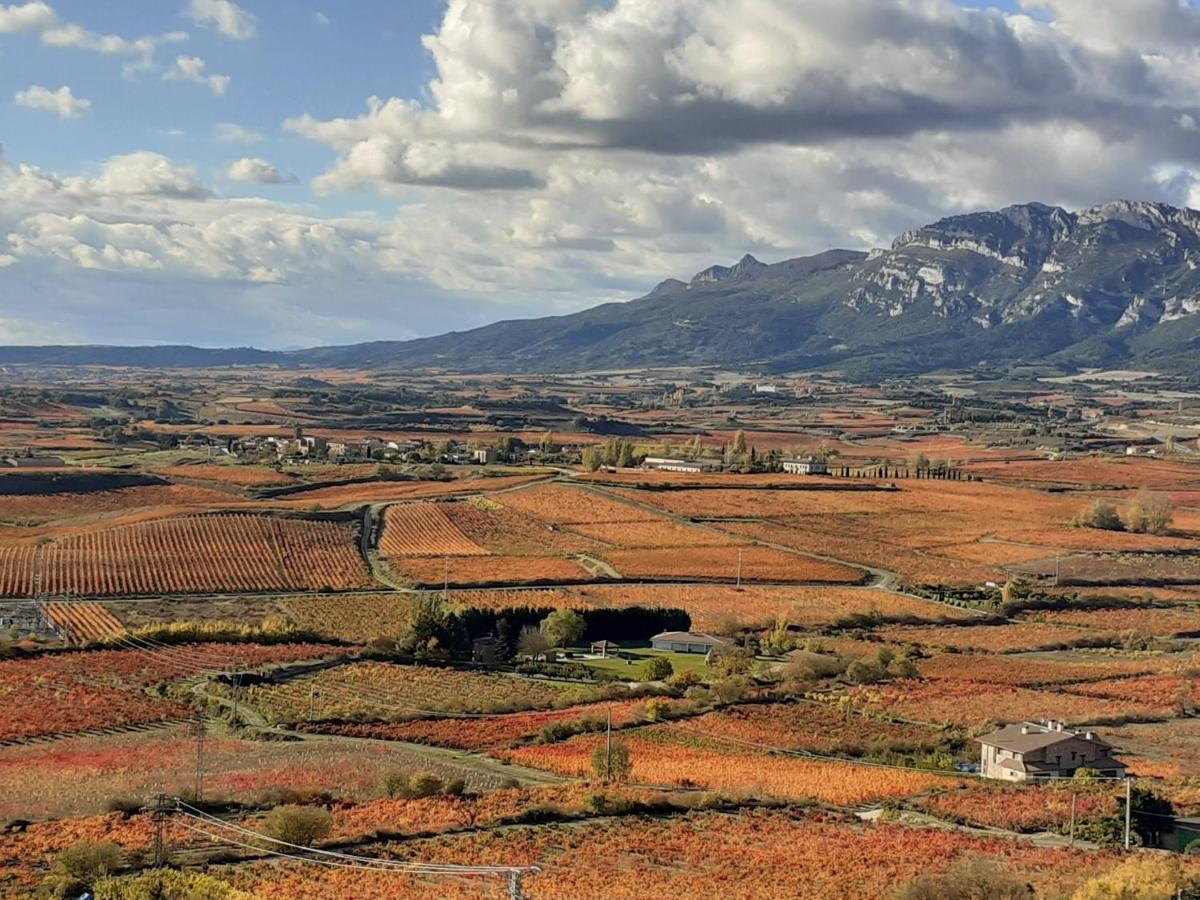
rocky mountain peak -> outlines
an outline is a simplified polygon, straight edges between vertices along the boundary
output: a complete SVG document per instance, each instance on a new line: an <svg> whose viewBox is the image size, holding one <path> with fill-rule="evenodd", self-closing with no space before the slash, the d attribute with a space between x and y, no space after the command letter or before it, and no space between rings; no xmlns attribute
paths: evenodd
<svg viewBox="0 0 1200 900"><path fill-rule="evenodd" d="M689 283L689 287L707 284L739 280L753 276L769 267L747 252L738 262L731 266L714 265L694 275Z"/></svg>

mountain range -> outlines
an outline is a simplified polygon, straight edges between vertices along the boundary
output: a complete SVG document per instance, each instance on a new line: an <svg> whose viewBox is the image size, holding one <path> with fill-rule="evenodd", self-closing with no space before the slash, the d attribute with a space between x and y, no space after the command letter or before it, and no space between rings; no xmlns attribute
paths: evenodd
<svg viewBox="0 0 1200 900"><path fill-rule="evenodd" d="M898 236L886 250L836 250L766 265L748 254L732 266L713 265L685 282L668 278L639 300L604 304L571 315L499 322L472 330L407 341L384 341L288 352L160 347L0 347L0 363L165 365L184 366L261 363L301 366L439 368L462 371L557 372L654 366L712 365L786 371L827 368L866 378L987 364L1046 363L1064 367L1136 365L1171 371L1194 371L1200 329L1200 212L1152 202L1118 201L1075 212L1038 202L950 217Z"/></svg>

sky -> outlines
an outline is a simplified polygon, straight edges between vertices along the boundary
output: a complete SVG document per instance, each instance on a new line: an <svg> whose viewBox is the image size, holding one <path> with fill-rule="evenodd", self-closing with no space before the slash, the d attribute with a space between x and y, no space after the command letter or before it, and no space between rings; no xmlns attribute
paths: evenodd
<svg viewBox="0 0 1200 900"><path fill-rule="evenodd" d="M948 215L1036 200L1079 209L1119 198L1200 206L1200 12L1187 0L1017 0L995 4L946 0L303 0L0 0L0 343L170 343L277 348L402 339L473 327L500 319L564 313L645 293L658 282L751 253L768 262L829 249L885 247L898 234Z"/></svg>

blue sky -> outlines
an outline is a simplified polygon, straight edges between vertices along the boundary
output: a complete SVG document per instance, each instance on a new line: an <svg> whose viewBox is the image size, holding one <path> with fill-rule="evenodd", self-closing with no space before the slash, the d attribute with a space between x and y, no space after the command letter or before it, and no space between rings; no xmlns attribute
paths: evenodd
<svg viewBox="0 0 1200 900"><path fill-rule="evenodd" d="M338 3L297 0L0 0L0 343L187 343L277 347L417 336L636 297L658 281L751 253L770 261L840 246L868 248L943 215L1033 200L1080 208L1124 196L1195 205L1200 109L1200 15L1178 0L1048 0L1040 5L920 0L357 0Z"/></svg>

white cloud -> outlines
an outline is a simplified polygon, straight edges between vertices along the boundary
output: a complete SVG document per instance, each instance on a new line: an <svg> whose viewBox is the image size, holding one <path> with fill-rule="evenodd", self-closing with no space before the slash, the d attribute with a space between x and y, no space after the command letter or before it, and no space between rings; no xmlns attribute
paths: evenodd
<svg viewBox="0 0 1200 900"><path fill-rule="evenodd" d="M127 75L152 68L157 50L161 46L185 41L188 36L183 32L173 32L130 39L114 34L104 34L91 31L77 24L69 23L47 29L41 33L41 40L44 45L52 47L82 49L107 55L131 57L131 61L126 64L125 71Z"/></svg>
<svg viewBox="0 0 1200 900"><path fill-rule="evenodd" d="M240 125L232 123L218 123L214 128L214 136L217 141L223 143L239 143L250 144L262 142L265 138L263 133L248 129Z"/></svg>
<svg viewBox="0 0 1200 900"><path fill-rule="evenodd" d="M285 176L281 174L275 165L264 159L253 157L244 157L233 162L228 168L226 176L229 180L241 182L250 182L262 184L278 184L297 181L295 176Z"/></svg>
<svg viewBox="0 0 1200 900"><path fill-rule="evenodd" d="M178 55L175 61L175 65L164 74L164 80L184 80L207 86L217 96L224 96L231 81L230 76L217 74L206 74L206 61L201 57Z"/></svg>
<svg viewBox="0 0 1200 900"><path fill-rule="evenodd" d="M323 12L318 11L314 13L314 20L316 24L325 27L331 24L330 18Z"/></svg>
<svg viewBox="0 0 1200 900"><path fill-rule="evenodd" d="M16 91L15 100L18 105L34 109L48 110L56 113L61 118L77 118L90 111L92 104L90 100L74 97L70 87L64 85L54 91L40 85L32 85L28 89Z"/></svg>
<svg viewBox="0 0 1200 900"><path fill-rule="evenodd" d="M199 24L216 28L221 34L231 39L240 41L249 40L256 35L256 17L229 0L190 0L187 13L192 20Z"/></svg>
<svg viewBox="0 0 1200 900"><path fill-rule="evenodd" d="M0 33L10 33L26 31L37 31L53 26L58 19L54 11L46 2L36 1L9 5L0 4Z"/></svg>

